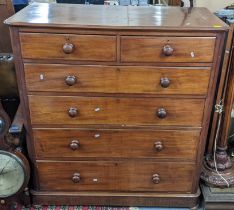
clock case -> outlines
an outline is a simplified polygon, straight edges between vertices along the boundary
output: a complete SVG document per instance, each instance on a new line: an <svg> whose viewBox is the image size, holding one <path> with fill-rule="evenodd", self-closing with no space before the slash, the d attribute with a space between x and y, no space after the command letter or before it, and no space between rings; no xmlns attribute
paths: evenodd
<svg viewBox="0 0 234 210"><path fill-rule="evenodd" d="M20 189L13 195L6 197L0 198L0 209L5 210L16 209L18 204L26 206L30 206L30 200L28 186L29 181L30 177L30 168L29 163L26 157L27 155L26 150L25 152L24 138L23 125L21 108L19 106L14 119L11 124L11 122L9 117L3 108L3 107L0 101L0 117L3 122L2 130L5 132L1 132L0 137L0 154L8 155L16 159L20 163L23 168L24 172L24 182Z"/></svg>

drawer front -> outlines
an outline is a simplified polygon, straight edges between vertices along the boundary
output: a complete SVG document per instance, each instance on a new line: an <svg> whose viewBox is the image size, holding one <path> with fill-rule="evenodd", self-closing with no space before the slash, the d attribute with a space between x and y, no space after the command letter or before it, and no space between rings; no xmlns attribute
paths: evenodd
<svg viewBox="0 0 234 210"><path fill-rule="evenodd" d="M46 91L69 92L93 92L97 93L101 92L108 93L122 93L155 94L193 94L206 95L207 93L208 83L210 75L210 68L168 68L146 67L118 67L96 66L85 66L63 65L25 64L26 83L28 91Z"/></svg>
<svg viewBox="0 0 234 210"><path fill-rule="evenodd" d="M215 37L129 37L121 37L121 61L124 62L213 62L213 57L215 42Z"/></svg>
<svg viewBox="0 0 234 210"><path fill-rule="evenodd" d="M135 160L136 161L83 161L61 162L37 162L40 186L41 190L51 190L78 191L95 190L104 191L108 190L119 191L154 191L163 192L161 191L170 192L191 192L193 175L195 171L194 165L183 163L174 162L170 163L166 162L155 162Z"/></svg>
<svg viewBox="0 0 234 210"><path fill-rule="evenodd" d="M61 125L65 124L69 125L86 124L102 124L125 125L173 125L196 126L201 126L204 104L204 99L179 99L157 98L139 98L107 97L83 97L61 96L29 96L29 103L31 115L31 120L32 124L54 124Z"/></svg>
<svg viewBox="0 0 234 210"><path fill-rule="evenodd" d="M66 34L68 35L60 34L55 34L25 33L21 33L20 36L22 56L23 58L34 59L61 59L68 60L103 61L116 61L116 36L88 35L76 35Z"/></svg>
<svg viewBox="0 0 234 210"><path fill-rule="evenodd" d="M121 158L167 158L173 159L180 158L188 160L195 160L196 152L196 148L199 140L200 130L185 131L167 130L148 130L144 129L130 130L132 129L124 130L111 130L107 129L103 130L71 129L34 129L34 141L37 158L74 158L86 157L93 158L99 157L102 158L106 158L110 157Z"/></svg>

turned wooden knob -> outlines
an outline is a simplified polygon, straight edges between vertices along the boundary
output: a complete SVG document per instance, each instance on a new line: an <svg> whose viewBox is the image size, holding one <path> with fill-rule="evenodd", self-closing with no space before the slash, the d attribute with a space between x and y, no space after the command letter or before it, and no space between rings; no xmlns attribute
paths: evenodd
<svg viewBox="0 0 234 210"><path fill-rule="evenodd" d="M75 150L79 148L80 144L78 140L72 140L70 144L70 148L73 150Z"/></svg>
<svg viewBox="0 0 234 210"><path fill-rule="evenodd" d="M157 174L153 174L152 179L153 183L156 184L160 183L160 176Z"/></svg>
<svg viewBox="0 0 234 210"><path fill-rule="evenodd" d="M65 54L69 54L73 52L74 50L74 45L71 43L65 43L63 46L63 51Z"/></svg>
<svg viewBox="0 0 234 210"><path fill-rule="evenodd" d="M71 107L70 109L69 107L68 113L70 117L76 117L78 114L78 109L73 107Z"/></svg>
<svg viewBox="0 0 234 210"><path fill-rule="evenodd" d="M163 50L162 50L164 55L167 56L171 56L173 53L174 49L169 45L165 45L163 48Z"/></svg>
<svg viewBox="0 0 234 210"><path fill-rule="evenodd" d="M169 87L170 83L170 80L169 79L165 77L166 78L161 78L160 81L161 87L165 88Z"/></svg>
<svg viewBox="0 0 234 210"><path fill-rule="evenodd" d="M157 112L157 116L161 119L165 118L167 115L167 113L165 109L163 108L159 108Z"/></svg>
<svg viewBox="0 0 234 210"><path fill-rule="evenodd" d="M75 183L79 183L81 178L80 179L80 174L78 173L74 173L72 179L73 182Z"/></svg>
<svg viewBox="0 0 234 210"><path fill-rule="evenodd" d="M154 145L155 145L155 149L158 151L164 150L162 149L164 148L163 145L161 141L156 141Z"/></svg>
<svg viewBox="0 0 234 210"><path fill-rule="evenodd" d="M72 86L75 85L77 82L77 80L75 76L68 76L65 78L65 82L68 86Z"/></svg>

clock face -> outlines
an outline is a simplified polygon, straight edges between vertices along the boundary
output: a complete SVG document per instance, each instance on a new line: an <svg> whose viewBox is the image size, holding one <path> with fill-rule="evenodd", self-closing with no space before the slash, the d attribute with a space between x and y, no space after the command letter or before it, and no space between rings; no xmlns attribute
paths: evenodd
<svg viewBox="0 0 234 210"><path fill-rule="evenodd" d="M24 183L25 179L25 173L22 162L21 161L18 157L13 154L3 151L1 151L0 154L0 197L8 197L16 193L20 190Z"/></svg>

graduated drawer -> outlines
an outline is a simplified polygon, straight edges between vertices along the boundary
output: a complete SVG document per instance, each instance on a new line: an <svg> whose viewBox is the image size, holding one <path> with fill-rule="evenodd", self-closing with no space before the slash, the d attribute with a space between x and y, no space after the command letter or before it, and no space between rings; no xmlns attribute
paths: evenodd
<svg viewBox="0 0 234 210"><path fill-rule="evenodd" d="M59 162L55 161L45 162L47 161L38 161L37 163L40 187L40 190L61 191L87 191L91 190L106 191L110 190L113 191L155 191L162 192L160 191L173 192L190 192L192 187L193 177L195 167L191 164L179 162L154 162L148 161L135 160L131 161L70 161L72 162L64 161Z"/></svg>
<svg viewBox="0 0 234 210"><path fill-rule="evenodd" d="M91 66L63 65L43 64L25 64L25 71L26 83L28 91L39 91L74 92L116 93L161 94L193 94L206 95L207 91L210 74L210 68L182 68L184 67L172 68L146 67L131 67Z"/></svg>
<svg viewBox="0 0 234 210"><path fill-rule="evenodd" d="M37 158L74 158L87 157L91 158L93 157L106 158L110 157L115 158L167 158L174 159L179 158L189 160L195 160L198 141L199 143L200 130L186 130L182 131L176 130L167 130L127 129L99 129L95 130L81 129L34 129L33 133L34 135L34 142Z"/></svg>
<svg viewBox="0 0 234 210"><path fill-rule="evenodd" d="M215 42L215 37L154 37L126 36L122 36L121 39L121 61L124 62L212 62L213 58Z"/></svg>
<svg viewBox="0 0 234 210"><path fill-rule="evenodd" d="M57 34L35 33L20 33L20 38L22 57L30 59L61 59L68 60L103 61L116 61L116 36L94 35L84 35L62 34Z"/></svg>
<svg viewBox="0 0 234 210"><path fill-rule="evenodd" d="M114 97L94 97L72 96L43 96L29 95L29 104L32 124L41 124L72 125L100 124L127 125L173 125L196 126L201 126L205 99L187 99L165 98L136 98Z"/></svg>

